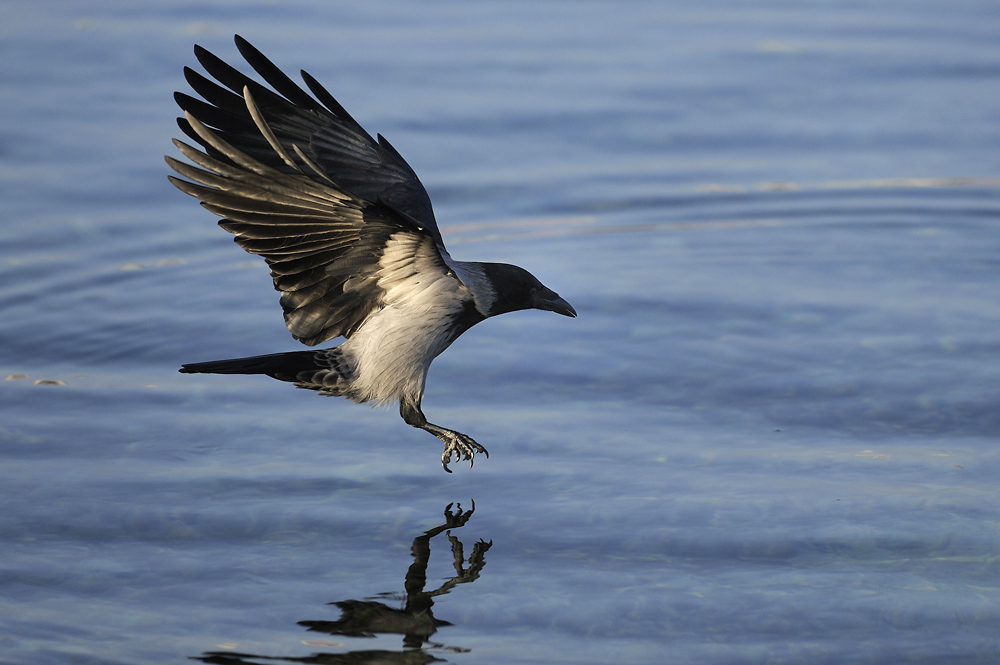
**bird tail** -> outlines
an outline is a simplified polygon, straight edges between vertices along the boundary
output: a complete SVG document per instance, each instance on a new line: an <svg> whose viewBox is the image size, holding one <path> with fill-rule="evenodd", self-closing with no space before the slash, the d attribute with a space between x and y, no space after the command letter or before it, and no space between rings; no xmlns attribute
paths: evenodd
<svg viewBox="0 0 1000 665"><path fill-rule="evenodd" d="M327 365L317 362L316 356L322 351L300 351L284 353L273 354L242 358L196 363L184 364L179 371L183 373L240 374L263 374L282 380L296 380L295 376L301 372L318 369Z"/></svg>
<svg viewBox="0 0 1000 665"><path fill-rule="evenodd" d="M279 380L293 382L297 387L314 390L326 395L343 396L358 400L352 389L354 374L353 363L349 362L340 347L330 349L311 351L300 351L198 363L184 364L179 371L183 373L242 374L263 374Z"/></svg>

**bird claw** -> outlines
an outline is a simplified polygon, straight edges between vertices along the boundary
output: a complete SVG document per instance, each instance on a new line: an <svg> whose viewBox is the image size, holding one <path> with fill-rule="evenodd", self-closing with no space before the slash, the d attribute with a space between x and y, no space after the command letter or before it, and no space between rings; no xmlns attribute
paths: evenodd
<svg viewBox="0 0 1000 665"><path fill-rule="evenodd" d="M474 463L474 457L477 452L482 453L488 458L489 454L485 447L478 443L470 437L459 432L449 431L440 437L445 444L441 459L444 470L450 473L452 472L448 466L454 453L455 461L468 460L471 468Z"/></svg>

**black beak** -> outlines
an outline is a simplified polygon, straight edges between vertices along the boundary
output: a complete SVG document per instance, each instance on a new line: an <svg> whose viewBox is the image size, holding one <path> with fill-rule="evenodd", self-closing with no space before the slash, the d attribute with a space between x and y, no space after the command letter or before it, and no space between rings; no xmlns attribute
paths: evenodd
<svg viewBox="0 0 1000 665"><path fill-rule="evenodd" d="M573 307L566 301L553 292L550 297L540 298L535 306L536 309L551 311L569 317L576 317L577 313Z"/></svg>

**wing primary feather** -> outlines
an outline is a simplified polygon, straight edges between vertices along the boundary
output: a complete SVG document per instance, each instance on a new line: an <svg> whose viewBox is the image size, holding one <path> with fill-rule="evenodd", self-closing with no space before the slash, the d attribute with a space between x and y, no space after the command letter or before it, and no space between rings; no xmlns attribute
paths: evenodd
<svg viewBox="0 0 1000 665"><path fill-rule="evenodd" d="M170 157L166 157L168 164L176 171L199 182L221 189L232 189L229 183L239 183L249 188L280 194L288 198L294 198L312 206L318 204L324 207L329 207L333 199L339 205L346 205L350 198L338 190L328 188L322 189L312 181L294 178L280 173L270 176L266 173L253 173L238 165L232 166L204 154L176 139L175 144L184 155L206 170L195 169Z"/></svg>
<svg viewBox="0 0 1000 665"><path fill-rule="evenodd" d="M235 178L231 178L207 170L203 170L167 157L168 164L180 175L224 194L234 193L236 195L259 201L282 204L291 208L304 208L330 210L330 202L326 201L302 198L284 188L254 176Z"/></svg>
<svg viewBox="0 0 1000 665"><path fill-rule="evenodd" d="M339 224L323 224L323 217L312 215L296 215L290 221L288 215L269 215L265 213L247 212L236 212L209 204L203 204L206 209L222 218L219 222L220 226L231 233L250 239L267 239L275 237L277 232L291 236L301 236L339 238L349 244L356 243L360 236L357 225L346 221Z"/></svg>
<svg viewBox="0 0 1000 665"><path fill-rule="evenodd" d="M258 129L275 151L289 167L301 172L301 169L288 154L260 112L248 86L245 86L243 90L244 99L251 116L256 124Z"/></svg>
<svg viewBox="0 0 1000 665"><path fill-rule="evenodd" d="M350 126L351 130L365 138L370 143L374 144L375 142L371 136L322 85L304 70L300 71L303 78L310 90L322 104L326 106L336 117Z"/></svg>
<svg viewBox="0 0 1000 665"><path fill-rule="evenodd" d="M297 144L291 144L294 151L303 162L319 177L333 185L335 185L334 181L319 167L301 150Z"/></svg>
<svg viewBox="0 0 1000 665"><path fill-rule="evenodd" d="M261 176L283 184L296 183L295 189L300 189L305 183L297 181L284 174L253 159L224 141L209 129L190 113L186 111L185 117L195 133L218 151L237 165L245 168Z"/></svg>
<svg viewBox="0 0 1000 665"><path fill-rule="evenodd" d="M208 79L190 67L184 67L184 77L193 90L203 97L205 101L231 113L245 118L246 110L243 100L239 95Z"/></svg>
<svg viewBox="0 0 1000 665"><path fill-rule="evenodd" d="M244 88L249 87L260 102L267 106L273 105L290 108L295 108L288 100L267 88L222 60L203 47L195 45L195 55L207 72L223 85L238 94L242 94Z"/></svg>
<svg viewBox="0 0 1000 665"><path fill-rule="evenodd" d="M377 136L379 145L392 155L397 161L407 169L416 177L412 169L402 156L389 142L385 137L378 133Z"/></svg>
<svg viewBox="0 0 1000 665"><path fill-rule="evenodd" d="M178 126L186 136L204 148L208 154L214 157L221 157L222 155L210 145L205 142L194 130L185 117L181 116L176 119Z"/></svg>
<svg viewBox="0 0 1000 665"><path fill-rule="evenodd" d="M319 104L256 48L238 34L234 38L238 50L251 67L265 79L275 90L297 106L312 110L319 110Z"/></svg>
<svg viewBox="0 0 1000 665"><path fill-rule="evenodd" d="M256 127L246 110L241 101L243 115L239 115L228 109L216 106L177 91L174 96L176 102L182 110L188 111L200 119L203 123L216 128L224 128L230 131L237 131L248 133L256 131Z"/></svg>
<svg viewBox="0 0 1000 665"><path fill-rule="evenodd" d="M182 191L202 201L204 205L213 206L213 211L227 217L243 213L266 214L288 217L308 217L316 215L343 215L352 208L346 206L338 207L330 204L312 204L301 199L297 199L283 193L277 194L271 191L246 187L233 191L229 191L195 183L169 176L172 183Z"/></svg>
<svg viewBox="0 0 1000 665"><path fill-rule="evenodd" d="M195 55L200 64L218 81L234 92L239 93L247 85L254 82L250 78L240 72L230 65L199 45L195 45L194 50Z"/></svg>

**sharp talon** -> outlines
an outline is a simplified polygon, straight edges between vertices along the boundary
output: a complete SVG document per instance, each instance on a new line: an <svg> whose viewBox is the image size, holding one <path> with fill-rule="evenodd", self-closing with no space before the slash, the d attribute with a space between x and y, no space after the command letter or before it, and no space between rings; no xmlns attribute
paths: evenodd
<svg viewBox="0 0 1000 665"><path fill-rule="evenodd" d="M448 472L452 472L448 467L453 455L456 462L465 460L470 462L470 469L474 466L475 453L480 452L489 456L485 448L466 435L446 430L437 435L445 444L442 456L442 466Z"/></svg>

